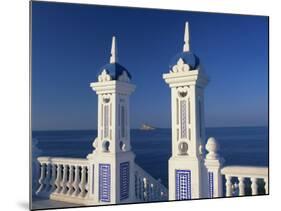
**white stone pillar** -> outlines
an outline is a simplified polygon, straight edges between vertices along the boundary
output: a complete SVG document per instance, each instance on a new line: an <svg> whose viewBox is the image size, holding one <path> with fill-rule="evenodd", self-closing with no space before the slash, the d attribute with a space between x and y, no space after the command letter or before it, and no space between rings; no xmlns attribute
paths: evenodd
<svg viewBox="0 0 281 211"><path fill-rule="evenodd" d="M212 138L209 138L206 145L206 149L208 152L205 159L205 165L207 169L208 173L208 178L206 178L208 181L208 194L209 198L222 197L222 179L221 170L223 162L223 161L219 156L217 153L219 146L215 138L211 137Z"/></svg>

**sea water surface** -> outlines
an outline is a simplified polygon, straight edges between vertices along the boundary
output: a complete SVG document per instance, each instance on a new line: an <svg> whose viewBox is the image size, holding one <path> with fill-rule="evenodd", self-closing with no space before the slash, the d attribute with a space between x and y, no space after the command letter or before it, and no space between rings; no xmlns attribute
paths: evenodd
<svg viewBox="0 0 281 211"><path fill-rule="evenodd" d="M268 127L221 127L219 128L206 128L206 137L215 137L220 145L220 149L219 154L223 157L225 161L224 165L243 165L268 166ZM168 160L171 155L171 129L159 129L148 131L133 129L131 132L131 143L133 152L136 154L136 163L149 173L156 179L160 178L165 186L167 187L168 181ZM65 131L32 131L32 141L36 140L39 153L33 153L37 156L46 156L67 157L84 158L93 151L92 143L96 137L98 131L94 130L69 130ZM33 157L33 161L37 158Z"/></svg>

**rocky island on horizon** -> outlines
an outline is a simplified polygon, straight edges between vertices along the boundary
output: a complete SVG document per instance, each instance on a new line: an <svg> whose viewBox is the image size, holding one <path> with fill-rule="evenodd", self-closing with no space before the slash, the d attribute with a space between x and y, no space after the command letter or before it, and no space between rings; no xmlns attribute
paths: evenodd
<svg viewBox="0 0 281 211"><path fill-rule="evenodd" d="M140 128L140 130L155 130L156 128L147 124L142 124Z"/></svg>

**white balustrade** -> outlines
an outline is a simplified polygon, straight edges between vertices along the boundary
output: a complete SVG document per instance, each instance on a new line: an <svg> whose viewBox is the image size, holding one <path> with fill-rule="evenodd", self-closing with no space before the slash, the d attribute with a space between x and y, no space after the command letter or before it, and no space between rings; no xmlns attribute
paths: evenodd
<svg viewBox="0 0 281 211"><path fill-rule="evenodd" d="M40 164L41 172L39 180L39 187L37 190L36 194L40 196L44 196L56 200L74 203L84 204L88 204L92 202L92 198L89 197L89 186L90 188L89 181L94 181L94 178L89 178L89 176L93 174L89 173L91 164L89 160L85 159L43 157L39 157L38 160ZM162 185L160 180L155 179L141 168L135 164L135 195L136 201L164 201L168 199L167 193L167 189Z"/></svg>
<svg viewBox="0 0 281 211"><path fill-rule="evenodd" d="M52 199L81 204L86 204L93 199L89 197L90 193L90 181L94 181L94 178L89 178L91 174L90 166L92 165L88 159L59 158L45 157L39 157L40 169L39 188L37 189L36 194L42 196L47 196ZM213 144L211 149L210 145L209 148L210 156L205 159L205 164L209 172L213 172L214 188L219 183L221 175L225 175L226 196L229 197L238 195L243 196L250 191L244 191L248 183L252 195L257 195L263 193L268 194L268 167L238 166L228 166L221 169L217 154L215 152ZM160 180L155 179L149 174L136 164L134 165L135 186L135 197L136 201L164 201L168 200L168 190L162 185ZM216 194L214 190L214 197L219 196L219 190ZM263 185L264 187L259 187L259 185ZM217 187L218 191L220 188L218 185ZM234 180L238 181L233 184Z"/></svg>
<svg viewBox="0 0 281 211"><path fill-rule="evenodd" d="M228 166L223 168L222 169L220 174L225 175L226 183L226 196L228 197L235 196L237 195L235 190L238 189L238 195L240 196L244 196L245 194L245 180L248 179L251 183L250 190L251 188L251 195L257 195L259 194L258 189L258 185L263 183L259 183L258 181L263 181L265 186L260 189L264 189L264 193L268 195L268 167L264 167L244 166ZM239 183L237 184L239 185L232 184L232 178L237 178Z"/></svg>
<svg viewBox="0 0 281 211"><path fill-rule="evenodd" d="M162 185L160 180L158 180L154 179L151 175L146 172L140 167L136 164L135 165L135 196L137 200L142 201L163 201L168 200L167 189Z"/></svg>
<svg viewBox="0 0 281 211"><path fill-rule="evenodd" d="M83 199L88 199L89 183L88 185L89 177L89 162L87 159L67 158L59 158L43 157L39 157L38 160L40 164L41 168L41 172L39 180L39 187L35 194L49 197L52 199L58 199L63 198L64 201L71 201L75 202L75 199L79 199L79 203L83 203Z"/></svg>

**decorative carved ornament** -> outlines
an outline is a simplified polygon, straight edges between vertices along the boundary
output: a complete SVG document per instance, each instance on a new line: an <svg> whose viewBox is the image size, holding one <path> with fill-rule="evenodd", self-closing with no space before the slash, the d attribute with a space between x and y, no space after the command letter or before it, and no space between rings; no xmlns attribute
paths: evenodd
<svg viewBox="0 0 281 211"><path fill-rule="evenodd" d="M111 79L111 77L107 72L105 68L100 75L98 77L98 81L101 82L106 81L110 81Z"/></svg>
<svg viewBox="0 0 281 211"><path fill-rule="evenodd" d="M187 64L185 64L184 60L181 58L180 58L177 63L177 64L172 67L172 70L170 70L170 73L185 72L190 70L190 66Z"/></svg>
<svg viewBox="0 0 281 211"><path fill-rule="evenodd" d="M109 94L104 94L103 96L102 94L103 102L104 103L109 103L111 98L111 95Z"/></svg>
<svg viewBox="0 0 281 211"><path fill-rule="evenodd" d="M187 96L188 92L188 86L184 86L182 87L178 87L177 89L179 97L183 98Z"/></svg>

